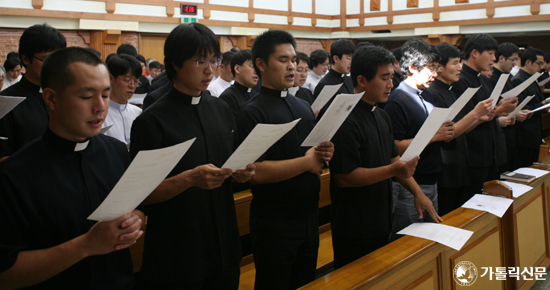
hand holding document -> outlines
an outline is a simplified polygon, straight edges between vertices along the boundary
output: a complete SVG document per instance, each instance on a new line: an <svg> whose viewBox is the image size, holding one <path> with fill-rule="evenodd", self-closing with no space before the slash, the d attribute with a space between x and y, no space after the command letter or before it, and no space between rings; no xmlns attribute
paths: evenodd
<svg viewBox="0 0 550 290"><path fill-rule="evenodd" d="M480 88L480 87L476 88L469 88L466 90L464 92L449 108L450 110L449 116L445 119L444 123L453 121L453 120L463 108L471 99Z"/></svg>
<svg viewBox="0 0 550 290"><path fill-rule="evenodd" d="M500 96L504 99L507 99L512 98L517 96L522 92L538 78L541 74L537 72L537 73L534 74L529 78L519 85L505 93Z"/></svg>
<svg viewBox="0 0 550 290"><path fill-rule="evenodd" d="M493 108L497 104L499 97L500 96L505 85L509 77L509 74L501 74L497 83L490 96L490 97L493 101L492 106Z"/></svg>
<svg viewBox="0 0 550 290"><path fill-rule="evenodd" d="M514 198L517 198L524 194L532 189L533 189L533 187L526 185L513 182L505 181L500 181L510 187L512 189L512 193Z"/></svg>
<svg viewBox="0 0 550 290"><path fill-rule="evenodd" d="M542 87L543 86L547 84L550 80L550 76L548 77L543 80L539 82L538 81L538 85Z"/></svg>
<svg viewBox="0 0 550 290"><path fill-rule="evenodd" d="M321 110L336 93L343 84L342 82L342 84L334 85L327 85L324 87L311 106L313 112L316 112Z"/></svg>
<svg viewBox="0 0 550 290"><path fill-rule="evenodd" d="M12 110L19 104L27 98L25 97L20 97L4 96L0 96L0 119L2 118Z"/></svg>
<svg viewBox="0 0 550 290"><path fill-rule="evenodd" d="M473 231L466 230L446 225L426 222L427 223L413 223L396 234L408 235L426 239L434 241L450 247L456 250L460 250L472 235Z"/></svg>
<svg viewBox="0 0 550 290"><path fill-rule="evenodd" d="M508 199L508 198L489 195L483 194L475 194L472 198L462 205L462 207L467 208L488 212L500 218L501 218L508 209L513 202L513 199Z"/></svg>
<svg viewBox="0 0 550 290"><path fill-rule="evenodd" d="M532 113L540 110L546 109L550 107L550 103L548 104L547 104L532 110L533 111L529 111Z"/></svg>
<svg viewBox="0 0 550 290"><path fill-rule="evenodd" d="M241 169L246 169L247 165L254 162L274 144L293 128L302 119L297 119L289 123L283 124L257 124L243 142L224 164L221 168L228 168L234 171Z"/></svg>
<svg viewBox="0 0 550 290"><path fill-rule="evenodd" d="M314 128L300 146L317 146L326 141L330 141L335 134L364 94L364 92L356 94L341 94L335 97L335 98L325 113Z"/></svg>
<svg viewBox="0 0 550 290"><path fill-rule="evenodd" d="M88 218L89 220L106 221L114 220L123 215L134 210L166 177L192 145L196 138L194 138L185 142L166 148L138 152L136 156L124 174L107 197L102 203Z"/></svg>
<svg viewBox="0 0 550 290"><path fill-rule="evenodd" d="M420 155L424 149L429 143L430 141L441 126L447 119L451 111L451 108L440 108L434 107L426 120L406 150L403 154L400 159L406 162Z"/></svg>
<svg viewBox="0 0 550 290"><path fill-rule="evenodd" d="M513 117L522 109L529 103L534 96L533 94L533 96L529 96L520 104L516 107L516 109L510 113L507 117L511 118Z"/></svg>
<svg viewBox="0 0 550 290"><path fill-rule="evenodd" d="M148 93L143 93L145 94L135 94L130 98L129 103L132 104L138 105L142 105L147 94Z"/></svg>

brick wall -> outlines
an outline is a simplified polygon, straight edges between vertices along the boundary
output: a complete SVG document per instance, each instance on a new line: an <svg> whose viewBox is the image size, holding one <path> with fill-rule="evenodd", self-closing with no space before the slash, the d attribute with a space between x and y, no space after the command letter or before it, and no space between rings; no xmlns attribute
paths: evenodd
<svg viewBox="0 0 550 290"><path fill-rule="evenodd" d="M320 41L319 40L309 39L296 39L297 47L297 51L302 52L308 55L308 56L315 50L319 49L323 49L323 47Z"/></svg>
<svg viewBox="0 0 550 290"><path fill-rule="evenodd" d="M125 44L128 43L133 45L134 46L135 46L139 54L139 34L136 32L122 32L121 37L121 44Z"/></svg>

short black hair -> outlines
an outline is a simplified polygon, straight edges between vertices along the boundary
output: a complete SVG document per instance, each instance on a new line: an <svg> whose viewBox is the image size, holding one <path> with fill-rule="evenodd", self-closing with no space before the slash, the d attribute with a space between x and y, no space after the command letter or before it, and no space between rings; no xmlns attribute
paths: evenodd
<svg viewBox="0 0 550 290"><path fill-rule="evenodd" d="M363 46L373 46L375 45L368 41L361 41L355 44L356 49L357 49Z"/></svg>
<svg viewBox="0 0 550 290"><path fill-rule="evenodd" d="M100 57L102 56L100 52L95 49L91 47L89 47L85 48L99 56Z"/></svg>
<svg viewBox="0 0 550 290"><path fill-rule="evenodd" d="M546 63L550 63L550 53L545 53L544 55L544 59Z"/></svg>
<svg viewBox="0 0 550 290"><path fill-rule="evenodd" d="M160 62L156 61L152 61L153 62L150 62L148 67L150 68L148 69L160 69L162 64Z"/></svg>
<svg viewBox="0 0 550 290"><path fill-rule="evenodd" d="M224 52L221 57L222 59L222 63L225 67L226 66L230 65L232 57L235 55L235 52L231 51L226 51L228 52Z"/></svg>
<svg viewBox="0 0 550 290"><path fill-rule="evenodd" d="M320 64L324 64L329 57L329 53L326 51L321 49L313 51L310 55L310 69L312 69Z"/></svg>
<svg viewBox="0 0 550 290"><path fill-rule="evenodd" d="M463 55L465 60L469 59L473 50L477 50L479 53L483 53L484 51L488 51L493 50L496 52L498 48L498 44L496 40L490 35L481 33L474 36L468 39L465 46Z"/></svg>
<svg viewBox="0 0 550 290"><path fill-rule="evenodd" d="M76 47L69 47L67 48L59 49L50 54L45 60L42 66L40 82L42 88L50 88L58 92L62 92L76 80L69 68L69 65L76 62L82 62L92 66L105 65L102 59L92 52L84 48Z"/></svg>
<svg viewBox="0 0 550 290"><path fill-rule="evenodd" d="M204 58L210 53L214 54L214 56L219 57L220 53L219 42L215 34L209 28L202 24L194 22L190 23L179 25L171 31L165 42L164 49L164 53L165 57L164 61L168 78L172 81L174 80L176 73L175 67L181 67L185 61L195 56L200 58Z"/></svg>
<svg viewBox="0 0 550 290"><path fill-rule="evenodd" d="M281 30L270 30L263 33L256 38L253 44L252 49L252 61L254 65L255 70L257 74L261 79L261 73L259 69L256 64L256 60L259 58L263 60L267 66L269 59L270 55L275 52L275 46L279 44L291 44L295 50L296 48L296 42L293 36L289 33L285 31Z"/></svg>
<svg viewBox="0 0 550 290"><path fill-rule="evenodd" d="M331 45L330 58L330 63L334 65L334 56L338 56L339 59L342 59L343 55L347 54L352 56L356 49L355 45L350 40L346 39L340 39L336 41Z"/></svg>
<svg viewBox="0 0 550 290"><path fill-rule="evenodd" d="M415 38L407 41L402 47L402 57L400 61L400 65L403 76L409 76L409 67L412 65L415 69L420 70L429 63L434 62L439 62L439 54L436 48L432 45L420 39Z"/></svg>
<svg viewBox="0 0 550 290"><path fill-rule="evenodd" d="M121 75L125 75L130 71L135 78L140 78L142 73L142 69L140 64L138 60L134 57L130 55L126 54L119 54L121 55L116 55L110 59L107 63L107 67L111 75L116 78Z"/></svg>
<svg viewBox="0 0 550 290"><path fill-rule="evenodd" d="M459 50L454 46L448 43L444 42L443 42L436 45L435 46L439 53L440 59L439 63L443 66L446 66L450 58L460 58L461 54Z"/></svg>
<svg viewBox="0 0 550 290"><path fill-rule="evenodd" d="M522 54L520 60L520 66L525 66L525 63L529 60L533 63L535 63L537 60L537 56L539 56L539 55L544 57L544 53L540 50L536 48L532 47L528 47L530 48L525 49Z"/></svg>
<svg viewBox="0 0 550 290"><path fill-rule="evenodd" d="M396 60L396 61L400 61L400 60L402 57L402 47L399 47L395 48L389 51L395 56Z"/></svg>
<svg viewBox="0 0 550 290"><path fill-rule="evenodd" d="M245 62L249 60L251 61L252 59L252 55L251 51L247 49L243 49L235 53L231 59L231 71L234 77L235 75L236 77L235 66L236 65L242 66Z"/></svg>
<svg viewBox="0 0 550 290"><path fill-rule="evenodd" d="M118 54L115 53L113 53L109 54L106 58L105 63L108 63L110 60L111 59Z"/></svg>
<svg viewBox="0 0 550 290"><path fill-rule="evenodd" d="M392 65L396 60L393 54L384 48L377 46L363 46L358 49L354 52L352 59L350 71L352 82L354 86L357 86L357 78L360 74L369 81L373 79L376 75L379 66L389 64L387 65Z"/></svg>
<svg viewBox="0 0 550 290"><path fill-rule="evenodd" d="M127 54L132 56L137 57L138 53L136 48L132 45L128 43L124 43L126 44L121 44L117 49L116 54L120 55L121 54Z"/></svg>
<svg viewBox="0 0 550 290"><path fill-rule="evenodd" d="M10 52L6 55L6 59L9 58L15 57L20 59L20 54L17 52L12 51Z"/></svg>
<svg viewBox="0 0 550 290"><path fill-rule="evenodd" d="M33 61L33 56L38 53L55 51L55 50L66 47L66 40L59 30L47 24L36 24L26 29L21 36L19 42L19 53L21 57L24 56L31 62Z"/></svg>
<svg viewBox="0 0 550 290"><path fill-rule="evenodd" d="M297 52L296 55L296 64L299 64L300 61L305 61L309 68L311 66L309 57L305 53L301 52Z"/></svg>
<svg viewBox="0 0 550 290"><path fill-rule="evenodd" d="M146 61L144 57L142 55L138 54L136 57L136 59L140 62L144 64L146 63Z"/></svg>
<svg viewBox="0 0 550 290"><path fill-rule="evenodd" d="M504 56L506 58L510 58L514 53L518 53L518 57L519 55L519 50L518 46L512 43L506 42L498 45L498 48L495 53L495 56L497 63L500 57L500 56Z"/></svg>
<svg viewBox="0 0 550 290"><path fill-rule="evenodd" d="M229 50L236 53L241 50L239 47L233 47Z"/></svg>
<svg viewBox="0 0 550 290"><path fill-rule="evenodd" d="M8 71L12 70L19 65L20 66L22 67L22 63L20 59L15 57L10 57L9 59L8 57L4 63L4 67L6 71Z"/></svg>

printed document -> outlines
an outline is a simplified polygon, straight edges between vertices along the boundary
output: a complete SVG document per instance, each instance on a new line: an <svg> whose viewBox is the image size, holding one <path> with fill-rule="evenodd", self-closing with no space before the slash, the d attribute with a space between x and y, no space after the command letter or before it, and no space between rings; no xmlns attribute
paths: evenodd
<svg viewBox="0 0 550 290"><path fill-rule="evenodd" d="M473 231L466 230L446 225L426 222L427 223L413 223L396 234L408 235L426 239L434 241L452 248L456 250L460 250L472 235Z"/></svg>
<svg viewBox="0 0 550 290"><path fill-rule="evenodd" d="M462 205L462 207L467 208L479 210L488 212L500 218L501 218L508 209L513 202L513 199L509 199L504 197L500 197L491 195L481 194L475 194L472 198Z"/></svg>
<svg viewBox="0 0 550 290"><path fill-rule="evenodd" d="M327 85L322 89L320 93L317 97L314 102L311 106L313 112L315 112L320 111L337 92L339 88L344 84L342 83L343 84L333 85Z"/></svg>

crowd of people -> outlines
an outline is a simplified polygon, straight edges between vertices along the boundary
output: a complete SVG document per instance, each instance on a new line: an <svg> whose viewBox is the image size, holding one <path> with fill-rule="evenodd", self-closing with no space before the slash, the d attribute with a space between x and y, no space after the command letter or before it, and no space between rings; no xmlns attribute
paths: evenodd
<svg viewBox="0 0 550 290"><path fill-rule="evenodd" d="M344 39L334 41L329 51L315 50L310 55L297 51L296 41L290 33L272 29L256 37L251 49L234 49L221 53L217 36L203 24L192 23L176 26L165 40L163 63L142 57L131 44L123 44L104 61L94 49L67 47L65 37L56 29L45 24L28 27L21 37L18 54L8 57L0 74L4 82L0 95L27 97L0 121L0 288L72 289L238 289L242 254L233 194L242 185L250 187L253 197L250 208L250 241L256 270L255 289L295 289L314 280L319 246L319 207L320 176L324 168L330 168L331 223L335 270L401 237L396 233L414 222L441 222L444 215L457 208L483 188L483 182L498 179L501 172L536 163L542 138L541 115L547 111L530 112L548 102L536 81L516 97L499 100L495 107L489 98L500 76L515 71L504 85L503 94L540 71L547 79L550 55L532 47L522 50L512 43L499 43L487 33L469 37L462 51L446 42L435 46L416 38L391 51L367 42L357 43ZM160 185L133 211L113 221L95 222L86 219L106 197L139 151L168 147L193 138L197 140ZM312 148L300 146L333 100L315 113L310 107L326 85L342 84L337 93L363 93L361 99L332 139ZM258 160L237 171L220 167L258 124L284 124L298 119L299 123L263 154ZM480 88L453 121L442 124L420 156L405 162L400 159L434 108L449 108L469 88ZM139 279L134 280L129 249L142 235L147 215L147 234ZM535 97L514 117L507 117L527 96ZM141 108L128 102L134 94L147 94Z"/></svg>

